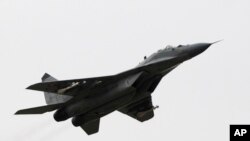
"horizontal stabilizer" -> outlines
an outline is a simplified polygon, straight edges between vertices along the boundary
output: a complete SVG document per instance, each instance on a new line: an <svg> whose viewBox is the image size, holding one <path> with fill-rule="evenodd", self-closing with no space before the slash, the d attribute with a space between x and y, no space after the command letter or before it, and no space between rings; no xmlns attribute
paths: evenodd
<svg viewBox="0 0 250 141"><path fill-rule="evenodd" d="M38 107L31 108L27 109L23 109L16 112L15 115L28 114L41 114L55 110L63 106L63 104L52 104L54 105L49 105Z"/></svg>

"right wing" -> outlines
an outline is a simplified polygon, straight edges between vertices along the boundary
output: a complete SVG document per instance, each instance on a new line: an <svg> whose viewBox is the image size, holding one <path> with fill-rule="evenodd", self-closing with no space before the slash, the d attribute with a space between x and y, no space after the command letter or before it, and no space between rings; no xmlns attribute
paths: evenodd
<svg viewBox="0 0 250 141"><path fill-rule="evenodd" d="M98 132L99 130L100 119L95 119L97 120L93 120L82 125L81 126L82 129L89 135L93 134Z"/></svg>
<svg viewBox="0 0 250 141"><path fill-rule="evenodd" d="M37 83L32 85L27 88L28 89L34 90L47 92L61 94L65 95L74 96L75 93L80 90L84 90L94 86L98 84L98 85L102 84L102 85L112 81L116 77L112 76L106 76L102 77L89 78L81 79L65 80L59 81L47 82Z"/></svg>

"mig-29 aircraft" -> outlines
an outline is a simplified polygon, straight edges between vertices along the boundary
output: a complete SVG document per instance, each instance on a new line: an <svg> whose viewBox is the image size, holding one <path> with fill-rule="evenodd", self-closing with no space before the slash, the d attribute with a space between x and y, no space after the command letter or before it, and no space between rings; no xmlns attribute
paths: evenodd
<svg viewBox="0 0 250 141"><path fill-rule="evenodd" d="M59 122L72 118L72 124L77 127L79 126L89 135L96 133L99 131L100 118L109 114L117 110L118 111L131 117L141 122L151 119L154 115L154 109L158 108L158 106L154 107L152 103L151 95L163 77L183 62L196 56L206 50L212 43L196 43L198 44L184 45L180 45L176 47L169 46L155 53L148 57L144 57L144 61L134 68L114 75L108 76L90 78L67 80L59 81L46 73L42 78L42 82L29 86L27 89L35 90L44 92L47 105L45 106L38 107L20 110L15 113L16 115L27 114L41 114L56 110L54 114L54 119Z"/></svg>

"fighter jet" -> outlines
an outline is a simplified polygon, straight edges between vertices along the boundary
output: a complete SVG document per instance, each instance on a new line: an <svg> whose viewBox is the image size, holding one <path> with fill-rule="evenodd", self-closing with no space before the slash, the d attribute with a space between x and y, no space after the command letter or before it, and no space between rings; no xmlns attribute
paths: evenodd
<svg viewBox="0 0 250 141"><path fill-rule="evenodd" d="M41 114L57 110L54 114L54 119L58 122L64 121L72 117L72 124L77 127L80 127L89 135L99 132L100 119L105 116L115 111L118 111L131 117L141 122L146 121L154 117L154 110L159 106L153 106L151 96L154 91L164 76L170 72L182 63L196 56L204 51L214 43L197 43L192 45L167 46L166 48L162 49L148 57L144 57L144 60L134 68L114 75L108 76L90 78L66 80L59 81L45 72L42 78L42 82L31 85L27 89L40 91L44 92L47 105L45 106L38 107L20 110L15 113L16 115L25 114Z"/></svg>

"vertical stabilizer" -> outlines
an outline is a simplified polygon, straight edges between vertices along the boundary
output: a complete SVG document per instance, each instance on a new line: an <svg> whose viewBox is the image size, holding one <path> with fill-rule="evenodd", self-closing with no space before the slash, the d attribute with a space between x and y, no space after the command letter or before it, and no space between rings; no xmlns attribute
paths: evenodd
<svg viewBox="0 0 250 141"><path fill-rule="evenodd" d="M71 99L72 98L71 96L63 95L53 94L55 93L44 92L46 102L48 105L60 103L63 103ZM46 73L45 73L42 78L42 82L49 82L56 81L58 80L48 74Z"/></svg>

